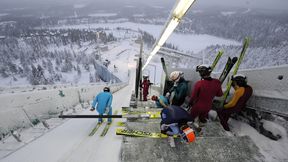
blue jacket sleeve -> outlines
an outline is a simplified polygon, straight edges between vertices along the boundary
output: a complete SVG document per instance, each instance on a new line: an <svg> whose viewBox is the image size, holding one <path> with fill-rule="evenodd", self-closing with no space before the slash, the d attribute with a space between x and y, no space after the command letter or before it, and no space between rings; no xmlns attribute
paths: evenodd
<svg viewBox="0 0 288 162"><path fill-rule="evenodd" d="M113 97L111 93L110 95L107 106L111 109L112 107L111 108Z"/></svg>
<svg viewBox="0 0 288 162"><path fill-rule="evenodd" d="M93 107L95 108L97 103L98 103L98 94L93 101L92 106Z"/></svg>

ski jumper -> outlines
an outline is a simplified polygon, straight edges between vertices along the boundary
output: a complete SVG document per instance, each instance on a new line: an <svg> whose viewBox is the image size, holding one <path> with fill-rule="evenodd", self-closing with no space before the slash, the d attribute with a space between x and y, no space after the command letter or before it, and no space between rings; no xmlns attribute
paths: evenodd
<svg viewBox="0 0 288 162"><path fill-rule="evenodd" d="M161 94L156 102L155 100L155 103L158 109L159 108L163 108L165 106L161 105L163 104L168 106L169 105L169 101L168 101L167 97L166 97L162 95Z"/></svg>
<svg viewBox="0 0 288 162"><path fill-rule="evenodd" d="M145 79L144 80L141 85L141 86L143 89L143 101L147 101L147 97L149 93L148 90L149 90L150 82L149 80Z"/></svg>
<svg viewBox="0 0 288 162"><path fill-rule="evenodd" d="M184 124L187 124L188 121L193 121L193 120L187 111L179 106L172 105L167 108L163 108L163 109L161 112L161 119L162 119L160 123L161 128L161 132L169 135L178 134L180 133L179 127Z"/></svg>
<svg viewBox="0 0 288 162"><path fill-rule="evenodd" d="M188 85L187 81L183 78L181 77L179 81L176 86L173 86L170 91L172 95L173 92L175 94L170 96L174 97L170 99L171 102L170 103L171 105L175 105L180 106L185 102L185 100L187 93L188 89Z"/></svg>
<svg viewBox="0 0 288 162"><path fill-rule="evenodd" d="M245 108L246 103L251 96L253 92L252 88L251 87L247 85L247 87L240 87L237 89L236 89L232 98L228 103L224 105L224 109L217 111L220 121L221 124L226 131L229 131L230 129L227 122L228 122L230 116L234 113L238 113L244 108Z"/></svg>
<svg viewBox="0 0 288 162"><path fill-rule="evenodd" d="M208 117L208 112L211 110L212 106L212 102L214 97L217 96L222 96L223 94L220 81L218 79L210 78L212 77L205 79L197 81L192 92L190 99L189 105L193 106L190 112L193 119L196 119L194 118L199 117L199 119L201 122L205 122Z"/></svg>
<svg viewBox="0 0 288 162"><path fill-rule="evenodd" d="M99 115L103 115L106 109L107 106L109 108L109 112L108 115L112 115L112 108L111 106L113 98L112 94L109 92L100 92L95 98L92 104L92 107L96 108L97 112L98 110ZM102 118L98 118L98 121L101 122L102 122ZM110 118L108 118L108 122L110 122L113 120ZM96 106L97 103L97 108Z"/></svg>

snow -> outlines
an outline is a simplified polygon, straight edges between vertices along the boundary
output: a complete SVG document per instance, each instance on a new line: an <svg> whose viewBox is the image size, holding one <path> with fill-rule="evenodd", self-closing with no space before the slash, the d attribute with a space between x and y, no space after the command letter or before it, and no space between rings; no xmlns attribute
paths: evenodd
<svg viewBox="0 0 288 162"><path fill-rule="evenodd" d="M17 161L28 162L35 161L48 162L59 161L63 162L65 161L70 162L87 161L85 162L94 161L101 161L118 162L119 154L122 140L121 136L115 136L116 122L119 121L123 121L123 119L115 119L115 120L105 137L100 137L100 134L103 128L103 126L98 130L94 136L90 137L88 135L92 129L95 125L97 119L70 119L68 121L29 144L12 154L6 158L5 158L0 162L13 162ZM121 113L121 107L129 105L130 95L134 87L133 83L133 78L135 77L135 73L131 77L130 85L118 91L113 94L113 100L112 104L113 110L117 110ZM91 112L88 110L85 111L80 114L93 114L96 112Z"/></svg>
<svg viewBox="0 0 288 162"><path fill-rule="evenodd" d="M133 17L138 17L138 18L146 16L143 14L134 14Z"/></svg>
<svg viewBox="0 0 288 162"><path fill-rule="evenodd" d="M1 160L1 162L13 162L17 161L28 162L34 161L49 162L55 162L59 161L64 162L71 162L86 161L84 162L100 161L119 162L119 157L120 149L122 141L122 136L115 136L116 122L124 119L116 119L105 137L99 137L103 127L99 129L93 137L87 136L96 123L95 119L69 119L59 126L41 136L35 140L29 142L7 157ZM113 60L113 63L119 67L119 75L126 75L128 70L130 70L132 75L128 86L114 93L112 106L114 110L120 110L122 106L128 106L131 93L134 88L135 67L134 55L139 52L137 47L131 47L131 42L127 41L123 41L115 44L106 52L104 52L103 57ZM233 132L239 136L247 135L252 139L259 148L261 152L265 157L267 161L286 161L288 157L286 152L288 148L287 134L285 135L282 128L278 125L276 128L275 124L266 122L265 127L267 127L271 130L278 130L284 137L278 141L274 141L258 133L255 129L244 123L230 119L229 123ZM80 114L94 114L86 109ZM36 94L40 100L45 99L35 92L30 92ZM156 68L162 70L158 63L154 62ZM7 145L13 146L16 142L11 142ZM215 112L209 114L215 117ZM154 69L151 65L151 74ZM29 138L33 138L31 134ZM125 51L122 54L121 51ZM22 103L23 106L26 103Z"/></svg>
<svg viewBox="0 0 288 162"><path fill-rule="evenodd" d="M119 162L119 156L122 140L122 136L115 136L116 122L124 119L116 119L105 137L100 137L102 126L92 138L87 136L96 123L96 119L69 119L52 130L47 132L34 140L28 140L28 143L17 143L21 149L19 149L7 157L1 160L1 162L14 162L18 161L27 162L37 161L46 162L55 162L59 161L63 162L94 161L104 161ZM70 107L79 101L77 90L84 89L86 93L82 94L87 104L91 101L92 97L95 93L100 91L105 84L97 85L89 85L74 86L65 85L54 90L52 86L47 86L48 90L41 91L31 87L22 87L15 89L7 88L1 91L0 99L1 99L1 112L10 111L14 113L5 113L5 118L1 115L1 120L12 118L16 118L27 121L27 118L21 108L29 108L31 114L39 113L43 109L36 109L40 107L48 111L49 104L54 104L60 107ZM89 28L109 27L115 35L123 38L120 42L115 42L108 45L108 51L102 53L104 59L112 60L112 64L116 66L118 70L116 73L111 65L108 70L115 72L113 73L126 82L129 74L131 75L128 86L114 93L112 106L114 110L121 110L121 106L128 106L131 93L134 88L135 68L135 54L138 54L140 45L134 43L130 40L124 39L123 34L114 29L118 27L128 28L137 31L139 28L152 34L156 37L159 35L163 26L159 25L135 24L137 23L124 22L124 23L90 24ZM284 128L272 122L264 121L264 127L283 137L278 141L274 141L260 134L253 128L245 123L230 119L229 123L233 132L239 136L249 136L259 148L261 152L269 162L278 161L288 161L288 157L287 153L288 147L287 133ZM239 45L240 43L232 40L228 40L207 35L195 35L173 34L167 41L176 45L181 49L196 52L210 45L216 44ZM158 84L160 83L160 78L162 71L159 56L155 56L145 72L149 74L150 80ZM88 25L70 25L56 28L88 28ZM259 84L268 77L257 71L259 79L254 82ZM58 91L64 88L64 93L68 95L65 100L58 95ZM86 109L81 112L81 114L93 114L96 112L91 112ZM64 76L67 80L74 79L72 74ZM14 146L16 142L7 142L8 148ZM9 123L1 122L7 125L13 125L16 119ZM85 74L83 74L80 83L88 82L83 80ZM210 115L215 118L215 112L211 112ZM271 89L271 86L267 86L268 83L263 86ZM75 101L75 103L63 104L71 101ZM278 84L285 88L284 83ZM50 99L54 102L44 102ZM15 93L7 93L12 90ZM271 73L275 73L272 68ZM32 134L28 138L33 138ZM20 92L24 91L26 92L14 94ZM9 85L9 80L6 81ZM24 100L29 98L29 101Z"/></svg>
<svg viewBox="0 0 288 162"><path fill-rule="evenodd" d="M274 141L260 134L253 128L247 124L242 122L230 119L229 124L231 128L231 130L237 134L237 136L249 136L259 148L261 153L265 156L266 161L269 162L288 161L288 157L287 153L288 147L288 143L287 134L285 133L283 131L283 127L279 126L276 127L282 132L282 133L286 135L281 138L280 140L276 141ZM266 127L271 130L276 129L273 127L277 124L273 123L267 124L269 123L265 124Z"/></svg>
<svg viewBox="0 0 288 162"><path fill-rule="evenodd" d="M0 17L9 15L9 13L0 13Z"/></svg>
<svg viewBox="0 0 288 162"><path fill-rule="evenodd" d="M261 120L262 123L263 121L263 127L267 130L268 130L272 133L273 133L274 136L280 135L282 137L287 138L287 133L285 129L281 126L273 122L266 120Z"/></svg>
<svg viewBox="0 0 288 162"><path fill-rule="evenodd" d="M130 8L134 8L136 6L130 5L126 5L123 7Z"/></svg>
<svg viewBox="0 0 288 162"><path fill-rule="evenodd" d="M209 35L203 34L199 35L193 34L185 34L173 33L169 38L166 43L171 43L175 45L180 49L184 51L192 51L196 53L206 48L207 46L220 44L221 45L239 45L242 43L232 40L225 39ZM161 25L144 24L128 22L124 22L122 23L108 23L90 24L89 23L89 28L106 28L106 27L112 30L113 30L113 35L115 32L115 36L119 31L116 30L116 28L122 27L120 28L131 29L137 32L139 28L140 29L147 32L151 34L156 38L158 38L161 33L163 26ZM64 25L66 26L61 26L50 28L53 29L71 29L69 28L76 29L87 29L88 27L87 25Z"/></svg>
<svg viewBox="0 0 288 162"><path fill-rule="evenodd" d="M95 14L90 14L87 16L94 17L106 17L117 16L117 13L93 13Z"/></svg>
<svg viewBox="0 0 288 162"><path fill-rule="evenodd" d="M225 11L224 13L224 11L220 13L224 16L229 16L237 13L234 11Z"/></svg>
<svg viewBox="0 0 288 162"><path fill-rule="evenodd" d="M75 4L72 6L76 9L82 8L86 7L86 4Z"/></svg>

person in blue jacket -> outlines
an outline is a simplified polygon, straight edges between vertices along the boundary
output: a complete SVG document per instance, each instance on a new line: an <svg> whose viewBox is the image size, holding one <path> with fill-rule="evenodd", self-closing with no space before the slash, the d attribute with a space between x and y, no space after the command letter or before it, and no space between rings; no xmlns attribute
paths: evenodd
<svg viewBox="0 0 288 162"><path fill-rule="evenodd" d="M151 97L151 100L155 101L156 107L159 108L167 108L169 105L169 101L167 96L169 96L169 93L167 93L166 96L161 95L158 97L154 95Z"/></svg>
<svg viewBox="0 0 288 162"><path fill-rule="evenodd" d="M99 115L103 115L104 113L108 115L112 115L112 108L111 106L113 98L112 94L109 87L104 87L103 92L100 92L95 98L92 104L92 109L91 107L90 111L94 111L96 106L96 110L98 111ZM103 122L102 118L98 118L98 122L101 123ZM112 121L112 119L110 118L108 118L108 123L109 125Z"/></svg>

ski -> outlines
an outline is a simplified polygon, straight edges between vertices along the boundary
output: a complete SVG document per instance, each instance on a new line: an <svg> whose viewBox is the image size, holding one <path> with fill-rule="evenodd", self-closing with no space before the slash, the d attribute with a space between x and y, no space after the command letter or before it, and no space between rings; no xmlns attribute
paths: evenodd
<svg viewBox="0 0 288 162"><path fill-rule="evenodd" d="M212 72L213 70L216 66L218 62L222 56L223 55L223 51L219 51L211 66Z"/></svg>
<svg viewBox="0 0 288 162"><path fill-rule="evenodd" d="M112 119L111 123L109 123L107 122L101 134L99 135L102 137L106 135L113 121ZM116 109L113 114L116 115L118 112Z"/></svg>
<svg viewBox="0 0 288 162"><path fill-rule="evenodd" d="M232 60L229 56L226 64L219 78L219 79L221 83L222 84L226 78L236 62L237 62L238 58L237 57L233 57Z"/></svg>
<svg viewBox="0 0 288 162"><path fill-rule="evenodd" d="M250 40L249 38L245 38L243 46L238 60L235 65L234 72L233 70L233 75L236 75L238 71L240 65L244 57L249 44ZM223 96L224 96L221 104L222 105L224 104L229 94L232 84L232 80L229 80L229 81Z"/></svg>
<svg viewBox="0 0 288 162"><path fill-rule="evenodd" d="M117 122L117 124L115 124L119 127L123 127L126 126L126 122Z"/></svg>
<svg viewBox="0 0 288 162"><path fill-rule="evenodd" d="M174 82L173 84L173 81L169 80L169 75L167 69L167 65L166 67L165 61L163 57L161 57L161 64L166 77L165 78L165 82L164 86L163 95L165 96L168 91L169 93L169 91L173 86Z"/></svg>
<svg viewBox="0 0 288 162"><path fill-rule="evenodd" d="M102 124L103 123L97 123L96 125L92 130L89 135L89 136L93 136Z"/></svg>
<svg viewBox="0 0 288 162"><path fill-rule="evenodd" d="M106 135L112 123L107 123L104 128L101 134L99 135L102 137Z"/></svg>
<svg viewBox="0 0 288 162"><path fill-rule="evenodd" d="M161 132L148 132L144 131L136 130L121 128L117 128L116 131L116 135L121 135L133 137L137 137L154 138L168 138L168 135L160 133ZM172 136L175 138L176 138L180 137L177 135Z"/></svg>
<svg viewBox="0 0 288 162"><path fill-rule="evenodd" d="M164 58L162 56L161 58L161 62L163 70L166 76L166 78L164 79L169 80L167 69Z"/></svg>
<svg viewBox="0 0 288 162"><path fill-rule="evenodd" d="M116 123L116 126L121 127L125 127L127 123L124 121L120 121ZM145 121L141 121L141 123L150 123L148 124L154 123L158 123L159 125L159 121L154 120L156 121L147 120L143 120ZM129 122L131 122L130 120Z"/></svg>
<svg viewBox="0 0 288 162"><path fill-rule="evenodd" d="M122 109L122 115L141 115L145 116L145 115L149 116L150 119L154 119L161 118L161 111L149 111L145 112L141 111L123 111Z"/></svg>

